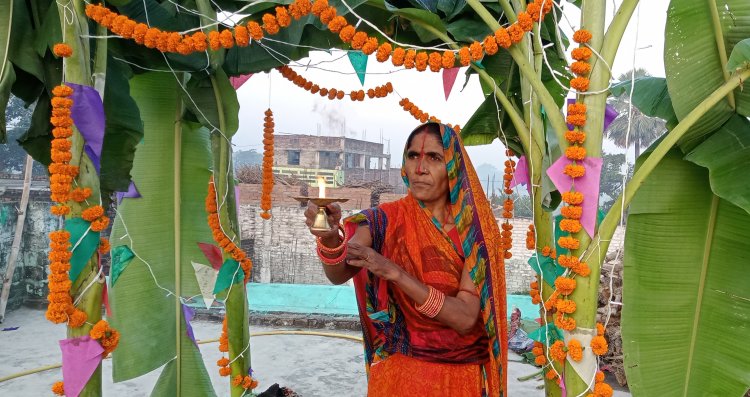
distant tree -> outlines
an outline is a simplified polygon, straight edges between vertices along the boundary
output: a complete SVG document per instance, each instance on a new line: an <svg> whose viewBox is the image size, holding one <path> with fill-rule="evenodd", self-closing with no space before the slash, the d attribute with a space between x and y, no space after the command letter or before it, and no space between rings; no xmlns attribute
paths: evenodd
<svg viewBox="0 0 750 397"><path fill-rule="evenodd" d="M629 107L629 96L627 91L621 95L608 99L608 104L612 105L617 111L619 115L610 125L605 132L605 136L614 142L615 145L624 149L634 146L635 150L635 159L641 154L641 148L647 147L652 143L666 131L665 121L659 118L646 116L635 106ZM648 72L644 69L637 69L624 73L618 77L618 81L625 81L649 76ZM631 112L630 118L628 116L629 108ZM628 124L630 124L630 130L628 135Z"/></svg>
<svg viewBox="0 0 750 397"><path fill-rule="evenodd" d="M33 108L25 108L22 100L14 96L11 96L6 111L6 121L7 143L0 145L0 173L21 174L25 163L26 153L17 141L25 132L30 126ZM41 176L46 175L46 171L43 165L35 161L32 176Z"/></svg>
<svg viewBox="0 0 750 397"><path fill-rule="evenodd" d="M532 208L530 196L526 195L520 195L514 192L510 197L514 202L514 210L513 212L515 217L528 218L532 218ZM503 202L508 197L503 194L501 189L498 189L497 192L490 197L491 206L496 217L500 217L502 213Z"/></svg>
<svg viewBox="0 0 750 397"><path fill-rule="evenodd" d="M600 205L603 211L609 211L614 202L614 199L621 193L623 184L623 168L626 158L624 153L615 154L603 152L603 161L600 185L600 193L607 197L600 199ZM626 181L632 177L634 167L628 167L628 174Z"/></svg>
<svg viewBox="0 0 750 397"><path fill-rule="evenodd" d="M248 166L257 165L262 164L263 154L259 153L254 149L243 151L238 151L233 153L233 159L235 167L239 167L245 165L250 165Z"/></svg>

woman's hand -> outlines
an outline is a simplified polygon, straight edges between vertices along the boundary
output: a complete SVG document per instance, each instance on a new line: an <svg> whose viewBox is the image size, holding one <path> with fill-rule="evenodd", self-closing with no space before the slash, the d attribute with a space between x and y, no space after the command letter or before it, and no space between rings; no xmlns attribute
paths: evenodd
<svg viewBox="0 0 750 397"><path fill-rule="evenodd" d="M327 206L326 209L328 223L331 227L331 230L324 231L310 230L311 234L322 238L323 242L328 246L333 247L341 243L339 236L339 225L342 215L340 206L336 203L332 203ZM312 227L315 217L318 212L318 206L308 201L308 206L304 213L306 220L305 222L308 228Z"/></svg>
<svg viewBox="0 0 750 397"><path fill-rule="evenodd" d="M397 281L404 273L402 269L392 262L371 248L356 242L349 242L348 246L347 263L350 265L361 268L365 268L377 276L389 281Z"/></svg>

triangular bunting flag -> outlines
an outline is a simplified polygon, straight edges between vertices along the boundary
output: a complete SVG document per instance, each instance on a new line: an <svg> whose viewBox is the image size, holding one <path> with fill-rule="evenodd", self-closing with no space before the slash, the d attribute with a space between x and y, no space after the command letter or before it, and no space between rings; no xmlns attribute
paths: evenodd
<svg viewBox="0 0 750 397"><path fill-rule="evenodd" d="M242 86L253 74L254 73L248 73L250 74L246 74L238 76L234 76L230 77L230 82L234 89L236 90Z"/></svg>
<svg viewBox="0 0 750 397"><path fill-rule="evenodd" d="M65 395L69 397L77 397L96 369L101 361L104 350L99 342L86 335L78 338L67 339L59 341L60 346L62 353L62 369Z"/></svg>
<svg viewBox="0 0 750 397"><path fill-rule="evenodd" d="M194 269L199 288L205 305L209 310L215 298L213 294L213 290L217 279L218 271L211 267L200 263L191 262Z"/></svg>
<svg viewBox="0 0 750 397"><path fill-rule="evenodd" d="M582 225L588 234L593 237L596 224L597 211L599 196L601 170L602 166L602 158L586 157L582 162L585 169L585 174L581 177L575 179L575 191L582 193L584 197L582 205L582 215L580 220ZM563 155L547 169L547 174L550 178L559 192L568 192L574 184L574 180L563 172L566 165L571 164L572 161Z"/></svg>
<svg viewBox="0 0 750 397"><path fill-rule="evenodd" d="M554 282L557 277L564 273L565 269L561 266L555 264L555 262L552 258L534 253L527 262L537 274L541 274L545 283L554 288Z"/></svg>
<svg viewBox="0 0 750 397"><path fill-rule="evenodd" d="M133 181L131 181L129 185L128 190L125 192L116 192L116 197L118 205L122 200L124 198L138 198L142 197Z"/></svg>
<svg viewBox="0 0 750 397"><path fill-rule="evenodd" d="M99 94L93 87L65 82L65 84L73 88L71 115L76 126L85 140L84 150L90 158L96 169L97 173L100 171L100 161L103 143L105 128L105 118L102 100Z"/></svg>
<svg viewBox="0 0 750 397"><path fill-rule="evenodd" d="M535 330L528 334L529 338L536 341L549 346L558 340L562 340L564 338L563 333L558 327L551 323L547 323L546 325L539 328Z"/></svg>
<svg viewBox="0 0 750 397"><path fill-rule="evenodd" d="M195 313L193 309L185 304L182 304L183 313L185 322L186 330L186 334L195 345L197 349L198 346L196 341L191 323Z"/></svg>
<svg viewBox="0 0 750 397"><path fill-rule="evenodd" d="M221 267L223 262L222 252L220 248L210 243L206 243L198 242L197 244L206 257L213 268L218 271Z"/></svg>
<svg viewBox="0 0 750 397"><path fill-rule="evenodd" d="M443 69L442 79L444 88L445 98L447 100L453 87L458 73L460 68L458 67L453 67L455 68Z"/></svg>
<svg viewBox="0 0 750 397"><path fill-rule="evenodd" d="M71 267L69 274L71 282L75 282L86 264L98 248L100 241L100 233L91 231L89 222L81 218L70 218L65 221L65 229L71 234L70 239L72 252L72 256L70 260Z"/></svg>
<svg viewBox="0 0 750 397"><path fill-rule="evenodd" d="M121 245L111 249L111 260L110 279L110 283L113 287L121 274L130 262L135 256L131 249L125 245Z"/></svg>
<svg viewBox="0 0 750 397"><path fill-rule="evenodd" d="M527 161L525 155L522 155L517 162L515 171L513 174L513 178L510 185L510 189L520 184L525 184L527 188L529 195L531 195L531 184L529 178Z"/></svg>
<svg viewBox="0 0 750 397"><path fill-rule="evenodd" d="M213 293L217 294L230 287L231 284L236 283L242 283L244 279L244 273L238 262L232 259L227 259L222 266L218 274L214 288Z"/></svg>
<svg viewBox="0 0 750 397"><path fill-rule="evenodd" d="M348 54L349 59L362 85L364 85L365 78L368 58L369 57L360 51L349 51Z"/></svg>

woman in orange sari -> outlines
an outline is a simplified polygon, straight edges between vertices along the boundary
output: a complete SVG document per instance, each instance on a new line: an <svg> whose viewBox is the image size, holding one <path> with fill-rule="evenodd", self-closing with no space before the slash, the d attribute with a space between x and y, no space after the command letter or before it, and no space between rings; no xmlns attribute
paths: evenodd
<svg viewBox="0 0 750 397"><path fill-rule="evenodd" d="M500 236L497 224L459 137L449 126L428 122L410 133L405 149L402 176L410 191L405 198L364 211L345 220L343 227L324 232L311 231L318 239L318 252L329 280L337 285L354 279L365 344L365 356L368 373L368 397L387 396L502 396L506 394L507 343L504 264L498 246ZM341 216L340 207L332 205L328 207L330 224L338 226ZM308 227L312 224L316 209L311 204L306 213Z"/></svg>

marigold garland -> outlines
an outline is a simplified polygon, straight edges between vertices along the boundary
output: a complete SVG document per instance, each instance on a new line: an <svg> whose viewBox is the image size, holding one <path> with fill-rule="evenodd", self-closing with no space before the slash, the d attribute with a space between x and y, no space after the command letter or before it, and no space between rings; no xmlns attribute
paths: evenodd
<svg viewBox="0 0 750 397"><path fill-rule="evenodd" d="M571 339L568 344L567 348L569 357L574 361L578 362L582 360L582 346L580 342L576 339Z"/></svg>
<svg viewBox="0 0 750 397"><path fill-rule="evenodd" d="M296 85L314 94L318 93L322 96L327 96L331 100L335 99L342 100L346 95L342 90L321 88L298 74L288 66L285 65L277 68L283 77L292 82ZM367 91L367 96L371 99L377 97L382 98L393 92L393 85L389 82L386 84L372 88ZM365 90L352 91L348 96L353 101L363 101L365 98Z"/></svg>
<svg viewBox="0 0 750 397"><path fill-rule="evenodd" d="M215 188L213 176L209 180L207 196L205 202L205 207L208 214L207 219L212 232L213 239L226 253L239 263L244 273L244 283L246 284L249 280L253 265L251 260L242 249L238 246L225 235L221 227L218 211L218 207L216 199L217 195Z"/></svg>
<svg viewBox="0 0 750 397"><path fill-rule="evenodd" d="M567 350L565 344L562 340L556 340L550 347L550 354L551 358L555 360L562 363L567 356Z"/></svg>
<svg viewBox="0 0 750 397"><path fill-rule="evenodd" d="M608 345L606 339L602 335L598 335L593 338L592 337L591 346L593 353L600 356L606 354L608 349Z"/></svg>
<svg viewBox="0 0 750 397"><path fill-rule="evenodd" d="M269 109L265 110L264 127L264 137L263 172L261 202L260 206L262 210L261 217L266 220L271 218L270 212L272 205L272 192L274 184L273 168L274 144L274 129L273 112Z"/></svg>
<svg viewBox="0 0 750 397"><path fill-rule="evenodd" d="M65 43L58 43L53 46L53 54L57 57L61 57L63 58L72 56L73 52L72 48L67 44Z"/></svg>
<svg viewBox="0 0 750 397"><path fill-rule="evenodd" d="M392 46L388 43L379 44L377 38L369 36L348 23L344 17L338 15L335 7L329 5L327 0L295 0L291 5L275 7L274 12L267 12L260 17L262 25L255 21L236 25L232 28L220 31L210 31L208 35L200 31L190 34L166 31L140 23L117 13L102 5L88 4L85 11L89 18L125 39L132 39L138 44L164 52L169 52L187 55L197 51L228 49L236 45L242 47L249 46L251 40L260 41L265 34L274 35L291 24L292 19L297 20L312 13L334 34L338 34L342 42L350 44L353 50L359 50L368 55L377 51L377 61L384 62L391 58L394 65L425 71L429 63L430 71L437 72L442 68L452 68L454 63L444 55L449 52L455 55L454 51L446 51L438 62L438 53L428 54L422 51L406 50L399 47L391 50ZM461 65L467 66L473 61L479 61L486 55L493 55L498 51L498 47L508 48L514 43L519 43L523 38L525 33L531 31L535 22L540 22L553 8L552 0L537 0L527 4L526 11L519 12L517 21L506 28L502 27L482 40L473 42L470 46L463 46L458 51Z"/></svg>
<svg viewBox="0 0 750 397"><path fill-rule="evenodd" d="M100 343L104 349L102 356L103 359L110 353L115 350L119 342L120 335L118 331L113 328L111 328L106 320L99 320L92 328L89 333L89 336L93 339L99 340Z"/></svg>

